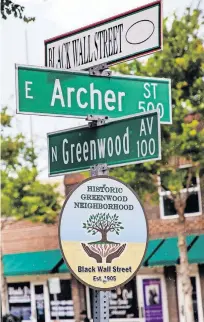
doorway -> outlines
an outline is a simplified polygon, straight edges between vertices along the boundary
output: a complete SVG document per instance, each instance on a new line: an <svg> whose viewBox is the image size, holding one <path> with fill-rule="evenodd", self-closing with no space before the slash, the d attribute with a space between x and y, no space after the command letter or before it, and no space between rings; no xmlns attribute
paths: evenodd
<svg viewBox="0 0 204 322"><path fill-rule="evenodd" d="M198 273L191 275L190 280L191 278L192 290L193 308L194 314L194 318L195 322L204 322L202 304L201 291L200 282L200 278ZM184 296L183 296L181 280L178 275L177 284L177 292L179 307L179 314L180 322L186 322L185 312L184 307Z"/></svg>
<svg viewBox="0 0 204 322"><path fill-rule="evenodd" d="M139 298L138 299L140 311L140 316L145 319L146 322L168 322L168 315L167 300L165 282L163 275L141 275L137 277L137 285Z"/></svg>
<svg viewBox="0 0 204 322"><path fill-rule="evenodd" d="M33 317L35 322L48 322L49 320L49 304L48 291L47 284L44 282L40 282L42 283L32 283L32 307Z"/></svg>

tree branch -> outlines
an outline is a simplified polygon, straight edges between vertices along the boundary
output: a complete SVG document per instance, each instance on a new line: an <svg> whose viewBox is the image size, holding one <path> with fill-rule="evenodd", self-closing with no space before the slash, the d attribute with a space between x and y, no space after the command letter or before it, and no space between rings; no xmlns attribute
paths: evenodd
<svg viewBox="0 0 204 322"><path fill-rule="evenodd" d="M101 232L101 229L96 228L96 226L93 226L88 229L90 229L95 230L99 232Z"/></svg>
<svg viewBox="0 0 204 322"><path fill-rule="evenodd" d="M112 226L114 222L114 218L111 218L113 219L109 222L107 224L105 228L105 229L107 232L110 231L111 227Z"/></svg>

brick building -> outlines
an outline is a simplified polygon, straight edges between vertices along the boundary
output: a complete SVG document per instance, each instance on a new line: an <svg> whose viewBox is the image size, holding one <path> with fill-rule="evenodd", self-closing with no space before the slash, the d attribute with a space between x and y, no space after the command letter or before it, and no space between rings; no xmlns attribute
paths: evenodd
<svg viewBox="0 0 204 322"><path fill-rule="evenodd" d="M204 240L204 214L202 200L201 186L199 178L195 178L186 208L186 222L182 225L178 223L177 217L166 192L159 190L159 203L155 205L149 203L144 205L148 220L150 240L145 259L136 277L125 286L110 292L110 320L117 321L138 322L155 321L153 316L157 317L157 321L170 322L184 322L182 290L178 272L179 262L179 257L176 234L180 231L185 231L187 238L188 252L193 290L193 297L195 321L204 322L203 314L204 310L204 254L203 250ZM7 283L8 309L14 313L23 315L26 322L31 315L32 321L44 322L60 320L67 321L80 321L80 312L86 309L88 317L92 320L92 311L91 302L93 294L91 290L80 283L71 275L63 261L59 248L58 239L58 225L34 224L26 221L12 224L4 230L2 236L4 271ZM83 180L83 176L79 174L64 176L65 195ZM60 277L61 293L56 296L51 293L51 288L48 280L53 277ZM157 290L157 300L153 308L147 301L145 289L153 287Z"/></svg>

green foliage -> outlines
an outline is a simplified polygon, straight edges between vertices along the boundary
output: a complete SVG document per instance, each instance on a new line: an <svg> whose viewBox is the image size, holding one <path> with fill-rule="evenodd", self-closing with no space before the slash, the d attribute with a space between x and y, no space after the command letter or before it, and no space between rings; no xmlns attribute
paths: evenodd
<svg viewBox="0 0 204 322"><path fill-rule="evenodd" d="M117 220L120 217L115 214L111 216L111 215L103 213L98 213L98 214L90 216L86 223L83 223L83 228L87 229L88 233L92 233L92 235L94 235L98 232L104 232L106 233L110 231L111 232L115 232L118 236L120 231L120 230L125 228L121 225L123 223Z"/></svg>
<svg viewBox="0 0 204 322"><path fill-rule="evenodd" d="M157 190L155 190L155 186L157 183L155 176L157 172L157 166L155 163L151 162L146 162L146 163L127 166L125 167L118 167L110 171L111 175L118 178L119 179L128 184L136 191L142 201L145 201L151 193L151 198L155 203L158 199Z"/></svg>
<svg viewBox="0 0 204 322"><path fill-rule="evenodd" d="M7 107L6 107L2 108L2 109L0 117L1 122L1 126L7 127L11 127L11 122L12 116L7 114Z"/></svg>
<svg viewBox="0 0 204 322"><path fill-rule="evenodd" d="M27 17L24 15L23 15L25 7L24 9L24 7L9 0L1 0L1 14L2 18L6 20L8 17L8 16L12 15L16 18L22 19L26 22L29 23L27 22L35 21L35 18L33 17Z"/></svg>
<svg viewBox="0 0 204 322"><path fill-rule="evenodd" d="M170 171L161 172L161 185L164 190L167 191L175 192L175 194L181 190L186 189L188 189L194 186L193 178L196 178L196 167L186 167L188 168L176 169L170 169Z"/></svg>
<svg viewBox="0 0 204 322"><path fill-rule="evenodd" d="M199 171L203 173L204 130L204 70L204 56L203 37L199 35L199 30L204 23L201 11L197 10L191 11L187 8L185 14L180 18L174 13L173 21L170 25L168 18L164 20L163 29L164 35L163 44L164 42L163 50L152 55L148 60L143 63L136 61L121 64L114 67L114 70L123 74L140 75L152 77L163 77L171 79L172 85L173 125L161 125L162 151L162 160L113 170L112 174L129 183L138 193L143 199L147 195L157 191L157 183L154 179L154 174L160 174L161 171L168 170L168 175L165 179L165 183L171 191L179 191L183 184L180 172L174 170L179 166L177 160L182 158L194 166L193 171ZM185 178L190 179L191 174Z"/></svg>
<svg viewBox="0 0 204 322"><path fill-rule="evenodd" d="M0 119L2 128L1 141L1 164L3 169L10 173L12 170L16 170L17 168L21 168L23 164L29 164L31 163L35 165L35 162L37 158L35 152L32 147L25 142L25 137L21 133L13 137L5 134L8 128L11 128L11 124L12 116L8 114L6 107L1 110Z"/></svg>
<svg viewBox="0 0 204 322"><path fill-rule="evenodd" d="M27 143L25 137L21 134L13 136L7 134L7 128L11 126L12 116L7 113L7 108L3 108L1 114L1 118L2 132L1 136L2 158L1 185L2 220L6 220L6 218L14 218L17 220L28 219L34 222L54 223L60 209L59 198L60 198L59 194L55 191L57 185L42 184L37 178L38 172L36 166L35 167L37 157L32 146Z"/></svg>

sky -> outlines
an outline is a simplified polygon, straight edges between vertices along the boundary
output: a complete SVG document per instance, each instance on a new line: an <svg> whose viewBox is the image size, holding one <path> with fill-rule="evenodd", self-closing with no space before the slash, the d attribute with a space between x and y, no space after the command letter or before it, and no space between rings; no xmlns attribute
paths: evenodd
<svg viewBox="0 0 204 322"><path fill-rule="evenodd" d="M79 186L72 194L68 200L62 212L62 215L60 227L60 232L61 240L66 241L77 241L84 242L97 241L101 239L101 234L99 233L93 236L82 226L87 221L92 214L104 213L112 215L116 213L119 217L119 220L124 228L120 232L118 236L113 232L108 232L108 240L116 242L146 242L147 236L147 230L144 212L134 193L119 182L108 178L98 178L87 182L86 182ZM123 190L122 194L100 193L102 195L127 196L127 201L123 202L111 201L106 203L127 205L131 205L135 208L131 210L103 210L78 208L74 208L75 202L96 203L102 203L99 201L87 201L82 199L80 195L98 195L99 193L95 192L88 192L87 186L100 186L106 185L106 187L122 188Z"/></svg>
<svg viewBox="0 0 204 322"><path fill-rule="evenodd" d="M148 0L102 0L97 1L95 0L76 0L72 1L64 0L20 0L16 2L25 6L25 14L36 18L36 22L27 24L16 18L10 17L6 20L1 20L0 29L0 43L2 44L0 52L0 91L1 99L0 107L7 105L12 114L15 114L16 107L15 98L15 63L29 65L44 66L44 40L70 31L101 20L148 3L153 2ZM86 121L68 118L56 117L17 115L14 121L12 132L23 132L28 140L30 140L31 132L38 155L38 166L41 171L40 178L44 179L48 179L48 170L47 133L70 128L71 127L86 124ZM164 16L170 17L175 10L180 16L184 11L186 7L191 5L195 7L199 1L197 0L163 0L163 6ZM201 0L200 7L204 7L204 0Z"/></svg>

